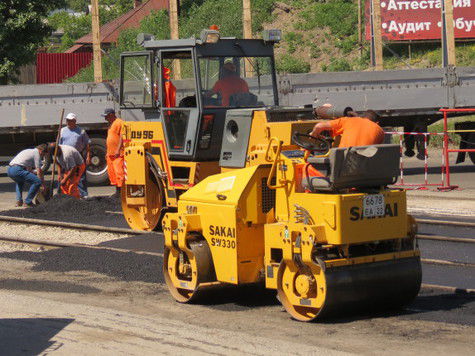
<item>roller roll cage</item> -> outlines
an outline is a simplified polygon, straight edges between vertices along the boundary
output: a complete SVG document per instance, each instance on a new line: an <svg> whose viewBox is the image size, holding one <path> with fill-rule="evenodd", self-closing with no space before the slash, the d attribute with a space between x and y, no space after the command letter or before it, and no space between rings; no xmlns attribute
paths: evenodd
<svg viewBox="0 0 475 356"><path fill-rule="evenodd" d="M245 40L234 39L221 39L215 43L203 43L196 39L170 40L156 40L146 41L142 44L146 50L138 52L128 52L121 54L120 81L120 108L159 112L167 133L167 144L169 152L178 159L200 159L211 160L218 155L226 111L235 107L251 107L278 106L278 97L273 48L274 43L256 39ZM231 98L228 105L223 105L221 95L211 92L212 85L223 76L223 65L231 61L235 66L237 71L248 83L250 95L242 94ZM173 74L170 81L176 88L176 103L171 106L164 88L167 79L163 69L168 65ZM172 59L181 63L181 77L176 78L175 68ZM208 132L204 133L205 119L209 121L212 116L212 125L206 124ZM205 143L202 138L203 134L209 138ZM207 154L197 151L209 150ZM176 117L181 121L178 125ZM177 129L183 131L177 133Z"/></svg>

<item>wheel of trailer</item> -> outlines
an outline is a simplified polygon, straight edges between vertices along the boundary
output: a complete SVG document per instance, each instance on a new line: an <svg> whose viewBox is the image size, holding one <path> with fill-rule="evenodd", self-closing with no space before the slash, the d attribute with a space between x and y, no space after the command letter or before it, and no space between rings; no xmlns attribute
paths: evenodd
<svg viewBox="0 0 475 356"><path fill-rule="evenodd" d="M165 199L163 186L161 182L156 180L150 171L149 179L147 179L145 197L146 195L146 205L127 205L126 193L127 185L124 185L121 191L121 195L122 211L127 222L130 227L135 230L152 231L160 228L160 222L163 214L162 209L164 206Z"/></svg>
<svg viewBox="0 0 475 356"><path fill-rule="evenodd" d="M97 185L106 183L108 180L107 166L106 155L107 150L106 145L106 139L102 137L93 136L91 139L90 150L91 162L86 171L88 184L89 183Z"/></svg>
<svg viewBox="0 0 475 356"><path fill-rule="evenodd" d="M318 316L324 305L327 292L327 288L324 270L319 265L305 266L298 267L296 264L286 264L283 260L279 268L277 278L277 284L278 298L288 313L295 319L301 321L312 321Z"/></svg>
<svg viewBox="0 0 475 356"><path fill-rule="evenodd" d="M170 292L176 301L183 303L187 303L196 300L201 283L211 282L216 280L214 267L211 252L205 239L198 235L194 235L193 239L189 243L189 250L185 251L173 248L171 249L165 246L164 253L163 268L164 278Z"/></svg>

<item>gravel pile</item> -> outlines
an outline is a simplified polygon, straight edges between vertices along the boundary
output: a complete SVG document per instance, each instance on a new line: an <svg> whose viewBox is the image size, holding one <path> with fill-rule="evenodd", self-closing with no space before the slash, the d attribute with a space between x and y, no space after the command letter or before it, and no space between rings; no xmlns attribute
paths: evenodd
<svg viewBox="0 0 475 356"><path fill-rule="evenodd" d="M58 221L70 222L96 225L120 227L128 227L122 215L108 213L111 212L121 212L120 198L116 197L104 196L98 196L83 200L76 199L70 196L64 195L55 195L52 199L40 205L29 208L9 210L1 213L2 215Z"/></svg>

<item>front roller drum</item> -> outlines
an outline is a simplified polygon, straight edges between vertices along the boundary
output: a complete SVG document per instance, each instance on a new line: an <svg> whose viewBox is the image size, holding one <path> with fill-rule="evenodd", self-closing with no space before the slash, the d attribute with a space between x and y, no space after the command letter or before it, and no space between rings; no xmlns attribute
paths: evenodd
<svg viewBox="0 0 475 356"><path fill-rule="evenodd" d="M216 278L211 252L205 239L202 239L189 241L190 250L186 251L165 246L164 254L163 267L164 278L168 288L173 297L179 302L184 303L196 301L203 283L214 282Z"/></svg>
<svg viewBox="0 0 475 356"><path fill-rule="evenodd" d="M152 231L158 229L160 226L160 220L163 214L162 210L165 204L164 191L163 186L160 182L153 178L148 178L146 186L146 205L127 205L126 189L126 185L122 186L121 193L122 210L125 218L128 224L133 230L146 231Z"/></svg>
<svg viewBox="0 0 475 356"><path fill-rule="evenodd" d="M325 269L323 262L319 265L297 267L293 263L287 264L283 261L279 268L277 286L279 299L287 311L294 318L301 321L310 321L320 318L345 313L353 313L358 310L364 309L372 311L377 310L399 308L411 302L417 295L420 288L422 275L421 271L420 256L401 259L339 267Z"/></svg>

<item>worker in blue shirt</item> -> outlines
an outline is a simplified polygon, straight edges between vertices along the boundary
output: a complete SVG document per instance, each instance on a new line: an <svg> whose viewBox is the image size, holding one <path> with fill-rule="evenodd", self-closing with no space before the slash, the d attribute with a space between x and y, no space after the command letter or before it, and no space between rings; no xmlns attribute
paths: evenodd
<svg viewBox="0 0 475 356"><path fill-rule="evenodd" d="M22 194L25 183L30 185L27 196L24 203L28 206L34 206L33 200L40 188L43 181L43 173L41 167L41 160L47 153L47 144L42 144L33 149L26 149L17 154L10 162L8 167L7 174L16 184L16 206L19 207L23 206L23 199Z"/></svg>
<svg viewBox="0 0 475 356"><path fill-rule="evenodd" d="M74 147L81 155L85 161L86 167L90 164L90 144L91 142L89 137L85 130L80 128L77 124L77 116L73 113L69 113L66 117L67 126L63 127L61 131L60 144ZM80 194L81 198L88 198L87 183L87 176L85 170L80 179L78 187Z"/></svg>

